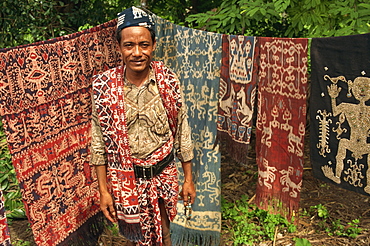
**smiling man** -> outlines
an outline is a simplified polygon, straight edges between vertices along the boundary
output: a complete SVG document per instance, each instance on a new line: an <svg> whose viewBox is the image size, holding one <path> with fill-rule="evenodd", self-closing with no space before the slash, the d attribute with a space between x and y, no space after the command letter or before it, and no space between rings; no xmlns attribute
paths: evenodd
<svg viewBox="0 0 370 246"><path fill-rule="evenodd" d="M191 141L191 132L187 119L187 110L182 94L180 82L175 74L161 62L151 60L156 46L154 23L151 16L135 6L125 10L119 14L116 34L124 65L106 71L102 74L95 76L93 83L93 109L91 163L95 165L100 191L100 206L105 216L112 222L117 222L121 233L130 241L127 245L171 245L170 230L170 222L176 215L176 207L179 191L177 170L174 160L174 154L181 161L185 179L180 193L183 197L185 205L194 203L196 194L192 177L192 171L193 145Z"/></svg>

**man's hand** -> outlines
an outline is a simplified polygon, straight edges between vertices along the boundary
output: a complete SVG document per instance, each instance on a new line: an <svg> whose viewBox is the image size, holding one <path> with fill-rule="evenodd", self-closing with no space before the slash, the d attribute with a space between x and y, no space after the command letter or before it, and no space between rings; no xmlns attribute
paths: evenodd
<svg viewBox="0 0 370 246"><path fill-rule="evenodd" d="M106 217L107 219L113 223L116 221L116 213L112 197L109 193L105 192L104 193L100 193L100 207L103 213Z"/></svg>
<svg viewBox="0 0 370 246"><path fill-rule="evenodd" d="M116 219L116 211L115 211L113 199L107 188L107 174L106 165L97 165L95 167L97 175L99 188L100 196L100 207L103 213L109 221L110 221L114 223Z"/></svg>
<svg viewBox="0 0 370 246"><path fill-rule="evenodd" d="M186 161L188 162L182 162L182 166L184 173L184 181L182 189L180 193L180 195L183 199L185 205L192 204L195 202L196 194L195 187L192 178L192 165L191 161Z"/></svg>
<svg viewBox="0 0 370 246"><path fill-rule="evenodd" d="M194 184L192 181L185 181L183 185L182 190L180 193L180 195L183 199L185 205L190 204L188 203L192 204L195 202L196 194L196 192Z"/></svg>

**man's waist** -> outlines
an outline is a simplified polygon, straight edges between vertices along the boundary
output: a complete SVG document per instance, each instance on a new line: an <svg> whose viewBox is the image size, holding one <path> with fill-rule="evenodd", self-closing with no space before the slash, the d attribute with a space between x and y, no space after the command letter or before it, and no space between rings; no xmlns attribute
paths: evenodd
<svg viewBox="0 0 370 246"><path fill-rule="evenodd" d="M136 178L150 179L160 174L174 159L174 154L172 150L169 155L168 155L160 161L154 165L143 166L137 165L133 165Z"/></svg>

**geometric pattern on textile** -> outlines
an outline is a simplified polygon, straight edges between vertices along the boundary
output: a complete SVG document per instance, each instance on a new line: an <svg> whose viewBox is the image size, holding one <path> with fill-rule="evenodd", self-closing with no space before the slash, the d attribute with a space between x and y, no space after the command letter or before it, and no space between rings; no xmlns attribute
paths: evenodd
<svg viewBox="0 0 370 246"><path fill-rule="evenodd" d="M252 119L256 94L257 70L255 57L259 57L255 53L255 37L251 37L231 35L222 35L222 61L220 79L219 100L218 105L217 134L226 144L227 151L233 158L242 163L246 163L246 158L250 141L252 125Z"/></svg>
<svg viewBox="0 0 370 246"><path fill-rule="evenodd" d="M0 246L9 246L11 245L9 228L8 225L6 216L5 212L4 199L2 191L0 189Z"/></svg>
<svg viewBox="0 0 370 246"><path fill-rule="evenodd" d="M304 141L306 117L307 71L307 39L275 38L259 37L257 42L259 46L259 57L258 108L256 128L256 150L258 169L258 178L255 203L261 208L289 216L294 215L294 211L298 211L299 206L300 192L302 184Z"/></svg>
<svg viewBox="0 0 370 246"><path fill-rule="evenodd" d="M0 50L0 110L12 159L20 186L27 214L37 245L91 245L96 242L101 229L102 215L99 211L99 194L94 170L89 166L89 147L91 140L91 83L90 79L93 75L120 64L120 57L114 36L116 19L91 29L54 39L18 47Z"/></svg>
<svg viewBox="0 0 370 246"><path fill-rule="evenodd" d="M172 152L174 139L178 124L178 113L182 105L180 85L174 74L159 61L153 61L151 63L160 95L167 115L172 134L169 140L144 159L132 158L127 131L124 103L127 98L121 92L125 90L124 79L122 75L125 67L121 66L106 71L94 77L93 84L94 101L96 106L102 133L106 148L110 184L116 210L120 232L130 241L140 241L139 245L159 245L162 241L162 231L158 198L161 197L166 207L167 215L171 221L176 215L176 206L178 198L178 186L177 169L174 162L163 170L160 174L148 180L142 179L135 179L133 165L154 165L167 156ZM142 231L144 237L140 239Z"/></svg>
<svg viewBox="0 0 370 246"><path fill-rule="evenodd" d="M192 132L192 139L194 143L195 156L192 162L197 195L196 201L192 206L193 210L191 219L187 221L184 215L184 207L182 202L178 202L178 214L171 225L173 245L186 245L190 242L203 245L219 245L221 228L220 195L220 155L218 147L214 148L214 144L217 131L216 119L217 111L217 98L219 83L219 77L221 57L221 47L222 35L178 26L156 16L156 23L157 45L155 55L155 60L161 60L177 74L182 85L186 104L188 108L189 122ZM183 176L180 174L180 185L183 181ZM181 165L178 161L178 166L181 171Z"/></svg>
<svg viewBox="0 0 370 246"><path fill-rule="evenodd" d="M312 40L311 54L312 68L312 83L310 105L310 144L311 160L314 176L319 179L336 185L342 188L358 192L365 195L370 195L370 85L370 34L328 38L316 38Z"/></svg>

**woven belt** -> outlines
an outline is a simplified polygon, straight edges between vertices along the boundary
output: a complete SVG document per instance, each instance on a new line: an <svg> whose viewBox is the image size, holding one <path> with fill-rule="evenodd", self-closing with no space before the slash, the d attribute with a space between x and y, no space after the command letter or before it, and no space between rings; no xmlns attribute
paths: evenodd
<svg viewBox="0 0 370 246"><path fill-rule="evenodd" d="M158 175L174 160L174 155L172 151L169 155L162 160L157 163L158 164L145 166L134 165L134 170L136 178L139 178L150 179Z"/></svg>

